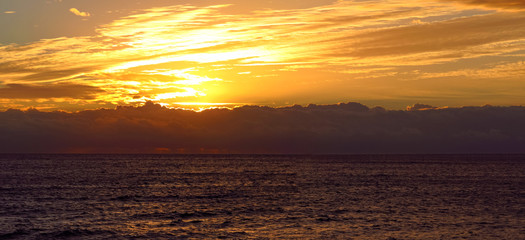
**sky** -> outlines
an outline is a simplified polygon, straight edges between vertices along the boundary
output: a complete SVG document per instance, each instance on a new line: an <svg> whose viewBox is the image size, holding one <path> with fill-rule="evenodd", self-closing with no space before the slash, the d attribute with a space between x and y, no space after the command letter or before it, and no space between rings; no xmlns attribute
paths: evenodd
<svg viewBox="0 0 525 240"><path fill-rule="evenodd" d="M169 108L179 107L197 109L251 105L278 107L314 104L328 105L343 102L357 102L370 106L381 106L387 109L403 109L418 102L439 107L482 106L488 104L498 106L522 106L525 102L525 2L521 0L302 0L273 1L259 0L147 0L0 0L0 111L13 109L72 112L121 106L139 107L148 101Z"/></svg>

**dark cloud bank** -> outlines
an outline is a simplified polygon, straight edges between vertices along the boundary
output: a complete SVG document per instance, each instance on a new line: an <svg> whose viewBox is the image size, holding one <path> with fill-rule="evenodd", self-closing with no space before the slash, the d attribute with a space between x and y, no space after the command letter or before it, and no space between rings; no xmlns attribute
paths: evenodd
<svg viewBox="0 0 525 240"><path fill-rule="evenodd" d="M85 153L301 153L493 153L525 153L525 107L472 107L437 109L427 105L417 105L406 111L388 111L380 107L370 108L358 103L349 103L333 105L310 105L306 107L297 106L281 108L246 106L231 110L223 109L208 110L201 112L168 109L148 102L143 107L121 107L110 109L83 111L76 113L9 110L0 113L0 152Z"/></svg>

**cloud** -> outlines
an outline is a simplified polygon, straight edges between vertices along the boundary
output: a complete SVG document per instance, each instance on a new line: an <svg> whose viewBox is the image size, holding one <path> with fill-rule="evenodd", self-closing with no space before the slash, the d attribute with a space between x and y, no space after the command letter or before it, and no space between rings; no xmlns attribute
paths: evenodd
<svg viewBox="0 0 525 240"><path fill-rule="evenodd" d="M245 106L231 110L217 109L198 112L164 108L150 102L140 107L119 107L113 110L105 109L69 113L61 112L42 112L32 109L26 111L8 110L0 113L0 152L117 152L122 153L145 152L149 153L161 149L165 152L207 153L215 152L236 153L501 153L524 152L525 130L522 125L525 118L525 107L474 107L431 109L415 111L388 111L380 107L370 108L358 103L351 103L331 105L316 105L275 108L259 106Z"/></svg>
<svg viewBox="0 0 525 240"><path fill-rule="evenodd" d="M474 68L487 68L487 61L495 61L499 64L515 62L500 56L522 50L525 33L525 18L520 13L481 10L475 5L459 5L450 1L414 1L390 0L386 1L339 1L333 4L301 9L264 10L251 12L231 11L235 6L224 5L203 7L180 5L148 9L99 26L93 36L47 39L25 45L1 45L0 76L4 84L37 84L41 86L68 82L105 90L92 98L90 104L79 106L90 106L101 101L111 104L137 104L146 100L160 101L165 104L184 101L191 97L196 102L247 103L267 104L308 103L314 96L316 102L335 102L350 98L359 100L380 98L398 101L401 97L409 95L406 88L399 88L400 81L430 79L430 73L451 79L459 73L460 64L455 65L456 69L442 69L439 64L458 62L465 59L477 59ZM408 87L425 96L446 98L434 86L416 83ZM479 70L490 78L505 71L492 72ZM441 71L415 71L433 65ZM449 81L451 89L459 89L460 82ZM72 13L90 15L72 8ZM395 106L401 108L418 99ZM481 99L475 104L483 104L486 99ZM460 98L455 106L463 104ZM492 60L479 59L492 56ZM510 81L507 77L497 81Z"/></svg>
<svg viewBox="0 0 525 240"><path fill-rule="evenodd" d="M525 73L525 61L518 61L516 62L512 62L479 69L464 69L455 71L434 73L422 73L420 78L432 78L455 77L469 77L479 79L510 79L521 80Z"/></svg>
<svg viewBox="0 0 525 240"><path fill-rule="evenodd" d="M483 45L499 42L520 39L525 35L525 15L516 13L514 14L494 14L463 18L426 24L406 26L386 29L381 29L339 39L334 39L330 40L342 44L341 48L349 50L338 51L336 56L361 57L359 58L389 56L400 56L411 57L415 54L428 53L432 54L438 52L442 54L449 52L456 52L459 50L468 51L465 53L476 54L476 49L469 49L474 47L484 49ZM348 41L348 45L343 44Z"/></svg>
<svg viewBox="0 0 525 240"><path fill-rule="evenodd" d="M25 76L18 78L21 80L33 81L48 80L55 80L79 74L94 69L91 67L78 67L80 68L63 69L51 70L53 69L47 70L43 69L40 71L36 73L31 73Z"/></svg>
<svg viewBox="0 0 525 240"><path fill-rule="evenodd" d="M82 12L75 8L70 8L69 11L74 14L78 16L85 17L89 17L90 15L90 13L86 12Z"/></svg>
<svg viewBox="0 0 525 240"><path fill-rule="evenodd" d="M417 103L417 104L412 105L414 106L409 106L407 107L407 111L417 111L421 110L438 109L435 107L430 105Z"/></svg>
<svg viewBox="0 0 525 240"><path fill-rule="evenodd" d="M525 9L525 1L519 0L444 0L447 1L453 1L465 4L482 6L490 8L511 9L516 9L520 10Z"/></svg>
<svg viewBox="0 0 525 240"><path fill-rule="evenodd" d="M14 84L13 84L8 84L0 88L0 99L27 99L50 98L65 98L88 99L92 99L94 95L104 92L104 91L98 88L92 86L88 86L75 84L65 84L43 85Z"/></svg>

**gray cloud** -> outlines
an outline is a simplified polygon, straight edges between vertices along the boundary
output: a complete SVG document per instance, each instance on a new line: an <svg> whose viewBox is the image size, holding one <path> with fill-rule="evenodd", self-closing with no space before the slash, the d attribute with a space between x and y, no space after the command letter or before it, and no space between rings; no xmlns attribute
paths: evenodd
<svg viewBox="0 0 525 240"><path fill-rule="evenodd" d="M42 85L16 84L7 84L3 87L0 87L0 99L26 99L49 98L70 98L89 99L93 98L93 95L104 91L96 87L76 84L64 84Z"/></svg>
<svg viewBox="0 0 525 240"><path fill-rule="evenodd" d="M380 107L372 108L356 103L332 105L315 105L278 108L255 106L246 106L230 110L224 109L208 110L201 112L168 109L151 103L141 107L120 107L114 110L102 109L74 113L9 110L0 113L0 152L118 152L122 153L153 152L158 149L190 153L208 152L247 153L499 153L524 152L525 132L523 125L525 118L525 107L471 107L409 111L388 111Z"/></svg>
<svg viewBox="0 0 525 240"><path fill-rule="evenodd" d="M428 110L431 109L438 109L435 107L430 105L417 103L412 106L408 106L407 109L409 111Z"/></svg>

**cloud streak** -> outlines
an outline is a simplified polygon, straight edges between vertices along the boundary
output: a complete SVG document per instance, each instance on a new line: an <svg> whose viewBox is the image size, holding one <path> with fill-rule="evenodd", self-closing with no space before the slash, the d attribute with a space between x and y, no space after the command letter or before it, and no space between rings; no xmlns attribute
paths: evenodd
<svg viewBox="0 0 525 240"><path fill-rule="evenodd" d="M465 4L474 5L485 6L485 7L501 9L517 9L521 10L525 9L525 2L520 0L446 0L449 1L453 1Z"/></svg>
<svg viewBox="0 0 525 240"><path fill-rule="evenodd" d="M391 56L414 57L415 54L420 54L424 53L433 54L437 53L443 55L454 52L461 51L465 51L465 54L480 54L479 52L486 52L488 44L518 39L525 35L525 16L522 14L495 14L464 18L421 25L406 26L363 33L356 36L351 36L346 39L333 39L339 43L349 42L350 44L341 46L344 49L350 49L350 51L339 53L345 56L365 58L368 57ZM470 48L473 47L480 48L479 51ZM358 48L352 48L351 45L358 45ZM405 63L413 64L412 60ZM416 59L422 57L416 55ZM501 49L496 49L500 53Z"/></svg>
<svg viewBox="0 0 525 240"><path fill-rule="evenodd" d="M93 99L94 95L102 93L104 91L95 87L75 84L66 84L44 85L35 85L13 84L8 84L4 87L0 88L0 95L2 98L13 99L28 99L51 98L62 98L85 99Z"/></svg>
<svg viewBox="0 0 525 240"><path fill-rule="evenodd" d="M525 20L521 12L480 10L481 5L502 6L520 5L512 1L419 1L386 0L382 1L340 1L322 6L299 9L274 10L270 9L239 13L227 13L236 5L220 5L203 7L180 5L148 9L98 27L94 36L47 39L25 45L10 45L0 46L3 57L0 61L0 87L9 88L10 84L19 84L41 88L46 85L55 86L66 82L103 90L91 96L88 106L97 103L138 106L146 101L154 101L171 106L184 101L214 103L248 103L282 105L289 103L305 104L311 101L326 103L352 99L363 101L399 102L394 108L401 108L420 94L459 106L479 95L468 90L463 82L453 81L465 69L463 62L477 62L473 68L480 74L460 75L470 82L484 72L484 78L505 83L512 95L501 95L498 103L513 104L519 103L512 96L524 85L508 75L493 76L497 71L489 71L497 65L514 67L525 44ZM442 92L443 87L426 81L438 75L447 79L448 88L463 92L464 99L449 99L450 92ZM0 95L3 109L20 105ZM66 101L57 95L49 98L58 109ZM72 13L86 18L89 14L72 8ZM40 107L32 101L22 107ZM485 99L478 98L473 104L484 104Z"/></svg>

